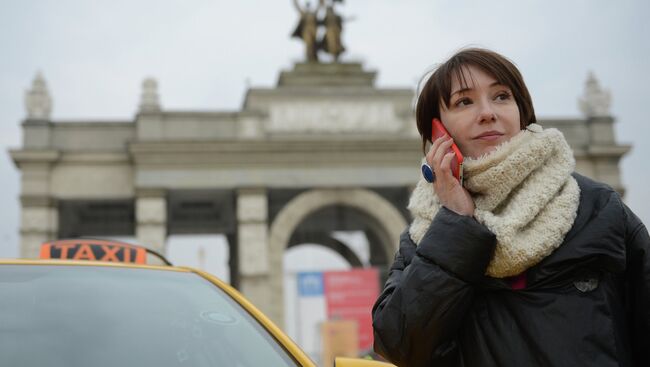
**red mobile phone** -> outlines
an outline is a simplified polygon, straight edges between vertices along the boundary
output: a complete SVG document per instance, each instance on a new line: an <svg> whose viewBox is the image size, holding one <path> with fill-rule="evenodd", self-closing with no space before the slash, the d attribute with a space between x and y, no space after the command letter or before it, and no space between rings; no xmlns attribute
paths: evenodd
<svg viewBox="0 0 650 367"><path fill-rule="evenodd" d="M455 143L452 144L449 151L454 153L454 157L451 162L451 167L453 176L457 178L462 186L463 182L463 163L464 157ZM446 129L440 120L436 118L433 118L432 123L432 142L441 137L446 135L451 136Z"/></svg>

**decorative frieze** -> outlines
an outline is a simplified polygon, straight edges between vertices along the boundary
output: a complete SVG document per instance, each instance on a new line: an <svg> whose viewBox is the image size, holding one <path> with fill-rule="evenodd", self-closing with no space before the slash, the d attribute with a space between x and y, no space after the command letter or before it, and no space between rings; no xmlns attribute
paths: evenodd
<svg viewBox="0 0 650 367"><path fill-rule="evenodd" d="M386 133L400 131L402 127L401 120L397 118L393 104L388 102L356 101L285 101L272 104L270 108L270 120L267 126L268 133L284 133L291 134L297 132L332 133L357 132L375 133L380 132Z"/></svg>

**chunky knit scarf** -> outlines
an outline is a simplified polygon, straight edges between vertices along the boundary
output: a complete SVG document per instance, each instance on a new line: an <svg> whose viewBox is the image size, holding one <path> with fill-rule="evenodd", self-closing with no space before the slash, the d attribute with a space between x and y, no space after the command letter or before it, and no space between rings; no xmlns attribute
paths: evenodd
<svg viewBox="0 0 650 367"><path fill-rule="evenodd" d="M470 192L476 207L474 217L496 235L497 243L495 252L486 272L488 276L500 278L517 275L539 262L560 246L576 217L580 194L578 184L571 175L575 167L573 154L562 133L556 129L543 129L540 125L532 124L485 156L475 159L466 158L464 164L465 188ZM410 237L418 245L441 205L430 184L421 178L411 196L408 207L414 219L409 229Z"/></svg>

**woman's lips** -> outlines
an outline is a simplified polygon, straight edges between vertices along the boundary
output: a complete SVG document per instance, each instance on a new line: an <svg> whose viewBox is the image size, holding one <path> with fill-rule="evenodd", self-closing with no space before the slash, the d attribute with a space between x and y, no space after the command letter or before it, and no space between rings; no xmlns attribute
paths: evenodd
<svg viewBox="0 0 650 367"><path fill-rule="evenodd" d="M487 132L480 135L475 138L475 139L484 140L488 140L488 141L500 139L499 138L504 135L503 134L499 132L494 132L490 131L492 132Z"/></svg>

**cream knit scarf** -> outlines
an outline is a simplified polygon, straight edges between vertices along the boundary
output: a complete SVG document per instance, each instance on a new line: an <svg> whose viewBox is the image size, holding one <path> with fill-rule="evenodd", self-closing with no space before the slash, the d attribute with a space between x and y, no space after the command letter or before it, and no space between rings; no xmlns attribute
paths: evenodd
<svg viewBox="0 0 650 367"><path fill-rule="evenodd" d="M556 129L542 129L541 125L531 124L524 130L486 155L476 159L466 159L464 164L465 188L470 192L476 207L474 217L496 235L497 243L494 255L485 273L492 277L502 278L516 275L538 263L561 245L566 234L572 226L577 214L580 194L578 184L571 175L575 166L572 151L560 131ZM421 178L411 196L408 207L414 219L409 229L410 237L418 245L441 205L430 184Z"/></svg>

